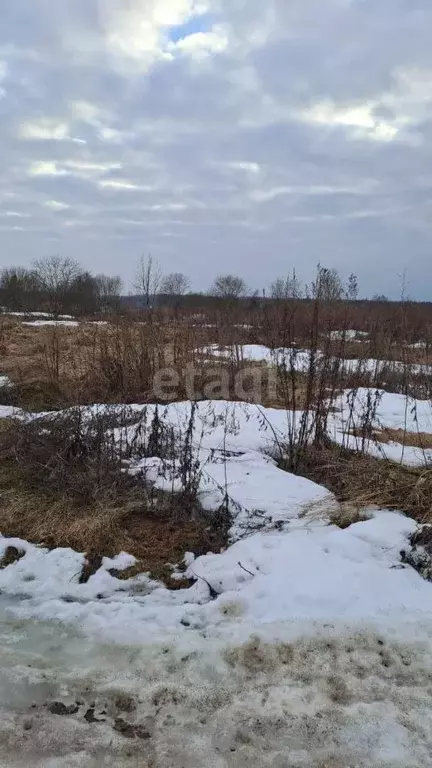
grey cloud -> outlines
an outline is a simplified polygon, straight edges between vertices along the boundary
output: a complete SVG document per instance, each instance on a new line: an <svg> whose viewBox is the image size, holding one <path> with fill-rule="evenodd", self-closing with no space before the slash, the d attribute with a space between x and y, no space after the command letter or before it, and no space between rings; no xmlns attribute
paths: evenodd
<svg viewBox="0 0 432 768"><path fill-rule="evenodd" d="M1 11L0 62L5 62L4 95L0 100L0 220L1 264L24 263L53 251L78 256L86 267L116 273L131 281L139 253L151 250L166 271L179 270L190 273L195 288L206 289L215 273L226 270L242 273L250 287L261 287L296 265L301 277L309 282L318 259L347 273L357 270L363 292L399 295L402 270L409 268L409 293L425 299L432 272L430 257L432 98L431 8L427 0L330 0L324 4L319 0L213 0L214 22L222 24L229 42L226 50L198 60L187 55L133 58L114 49L108 35L110 12L119 14L118 34L137 34L138 26L126 24L124 13L141 8L142 18L160 0L57 0L18 0Z"/></svg>

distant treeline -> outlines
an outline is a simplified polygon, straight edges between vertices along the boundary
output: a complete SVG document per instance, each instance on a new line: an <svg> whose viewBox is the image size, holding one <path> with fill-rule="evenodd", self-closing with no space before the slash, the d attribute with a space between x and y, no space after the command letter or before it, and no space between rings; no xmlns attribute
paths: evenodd
<svg viewBox="0 0 432 768"><path fill-rule="evenodd" d="M403 298L398 302L389 302L384 295L376 295L371 299L360 299L357 277L352 273L345 283L337 270L318 264L314 281L309 284L302 284L293 269L285 278L277 278L268 287L254 291L248 288L243 278L230 274L217 276L206 293L190 292L190 279L182 273L164 274L151 256L140 260L136 271L133 295L122 295L122 281L120 277L91 273L81 268L76 260L54 256L35 262L28 268L14 266L0 270L0 307L7 311L29 312L46 311L54 315L65 314L84 316L124 313L142 310L148 311L162 309L180 310L186 313L203 311L209 313L229 308L244 312L262 309L271 305L294 305L305 310L307 305L317 301L330 305L335 309L338 305L356 304L358 316L379 310L380 317L392 317L395 305L409 305L425 308L429 319L430 304L419 304Z"/></svg>
<svg viewBox="0 0 432 768"><path fill-rule="evenodd" d="M101 274L93 276L89 271L83 271L75 260L55 256L35 262L31 268L13 267L3 269L0 273L0 306L9 311L29 312L44 311L56 314L88 315L112 313L119 310L122 285L121 278Z"/></svg>

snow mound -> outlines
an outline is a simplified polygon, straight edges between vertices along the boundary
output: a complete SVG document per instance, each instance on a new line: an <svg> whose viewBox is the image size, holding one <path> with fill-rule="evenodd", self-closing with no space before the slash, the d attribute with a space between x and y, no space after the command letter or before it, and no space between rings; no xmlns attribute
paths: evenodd
<svg viewBox="0 0 432 768"><path fill-rule="evenodd" d="M189 560L186 575L196 581L191 588L172 592L143 575L122 582L108 572L113 567L128 567L133 561L123 553L117 561L105 559L101 568L84 585L78 582L85 556L68 549L47 550L17 539L0 539L0 556L9 545L26 552L21 559L0 571L0 589L4 595L15 598L13 611L18 617L75 622L89 635L101 632L105 637L121 642L130 641L131 634L137 642L161 641L171 634L232 637L240 632L244 637L259 627L280 622L363 622L368 621L383 626L394 621L417 622L432 619L432 586L421 578L414 569L401 563L400 556L415 528L414 522L396 513L376 512L373 518L344 530L299 518L290 531L257 533L237 542L220 554L210 554Z"/></svg>

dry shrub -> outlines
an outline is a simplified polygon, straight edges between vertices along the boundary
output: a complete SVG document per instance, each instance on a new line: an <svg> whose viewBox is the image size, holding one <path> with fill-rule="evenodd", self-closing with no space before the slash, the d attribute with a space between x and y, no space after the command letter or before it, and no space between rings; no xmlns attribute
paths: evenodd
<svg viewBox="0 0 432 768"><path fill-rule="evenodd" d="M77 327L46 327L32 328L4 320L4 330L0 332L0 346L4 350L1 373L8 374L17 385L14 403L33 410L59 408L69 405L96 402L149 402L158 400L153 391L154 377L162 368L173 367L179 376L179 384L170 400L190 399L185 371L191 365L206 378L206 364L199 352L205 345L233 346L233 359L230 363L233 377L246 363L242 358L241 344L259 343L271 348L308 348L315 358L308 370L301 374L292 370L289 358L280 366L277 398L255 397L264 405L300 408L313 406L325 390L335 391L358 386L378 387L427 399L432 393L431 378L427 367L420 371L411 369L410 362L427 363L430 357L430 308L417 306L403 309L401 305L297 300L259 304L248 302L227 308L205 306L205 298L199 314L184 309L173 312L161 309L147 313L110 318L108 325L84 323ZM411 349L407 346L420 332L419 316L424 318L425 349ZM346 331L354 329L368 331L368 342L353 343ZM371 371L361 363L370 357L390 361L376 371ZM346 370L335 360L358 359L357 371ZM333 330L341 331L341 339L334 340ZM401 361L404 366L394 369L393 360ZM235 388L230 386L230 398L236 399Z"/></svg>
<svg viewBox="0 0 432 768"><path fill-rule="evenodd" d="M5 420L0 432L0 529L3 535L21 538L50 547L67 546L87 554L90 562L98 563L101 556L114 556L124 549L139 559L137 571L148 571L175 587L169 579L172 564L180 562L186 550L201 554L210 551L219 551L227 542L228 521L221 515L209 515L203 511L196 497L197 484L194 480L193 467L189 467L187 450L182 464L185 486L183 494L164 493L155 489L143 473L133 476L125 471L124 459L132 455L132 446L125 441L120 447L114 430L120 428L123 434L133 416L127 409L120 414L106 412L90 416L78 408L70 412L29 421ZM159 434L159 451L168 445Z"/></svg>

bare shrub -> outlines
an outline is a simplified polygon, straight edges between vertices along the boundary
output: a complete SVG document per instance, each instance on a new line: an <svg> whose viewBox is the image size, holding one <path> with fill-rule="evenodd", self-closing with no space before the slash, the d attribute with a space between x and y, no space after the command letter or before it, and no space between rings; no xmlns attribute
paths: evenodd
<svg viewBox="0 0 432 768"><path fill-rule="evenodd" d="M100 564L102 555L112 556L124 549L139 558L138 571L148 571L170 583L171 563L180 563L185 550L201 554L210 550L219 551L227 542L229 519L204 512L199 502L198 493L200 467L194 459L190 438L181 442L160 420L157 409L151 415L126 408L75 409L41 418L7 422L0 433L0 489L2 497L0 525L3 535L22 537L51 547L68 546L87 553L89 576ZM171 464L174 456L181 486L161 492L149 478L145 469L134 472L128 471L130 461L150 454ZM194 427L191 417L190 435Z"/></svg>

